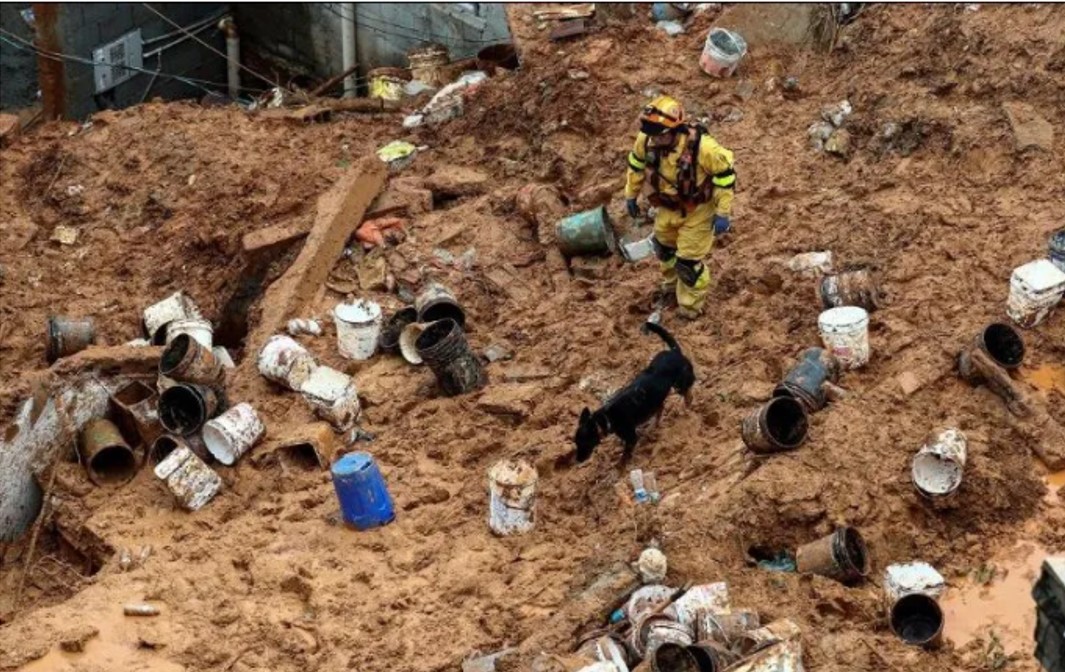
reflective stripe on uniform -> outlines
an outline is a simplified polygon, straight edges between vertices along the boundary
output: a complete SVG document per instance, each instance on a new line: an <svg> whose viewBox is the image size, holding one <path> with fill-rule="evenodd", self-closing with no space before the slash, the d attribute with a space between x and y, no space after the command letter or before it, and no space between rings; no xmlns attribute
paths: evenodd
<svg viewBox="0 0 1065 672"><path fill-rule="evenodd" d="M645 161L639 159L634 152L630 152L628 156L628 162L630 167L635 171L640 172L644 170L646 165Z"/></svg>
<svg viewBox="0 0 1065 672"><path fill-rule="evenodd" d="M735 171L731 168L713 175L712 182L714 186L722 188L733 188L736 180Z"/></svg>

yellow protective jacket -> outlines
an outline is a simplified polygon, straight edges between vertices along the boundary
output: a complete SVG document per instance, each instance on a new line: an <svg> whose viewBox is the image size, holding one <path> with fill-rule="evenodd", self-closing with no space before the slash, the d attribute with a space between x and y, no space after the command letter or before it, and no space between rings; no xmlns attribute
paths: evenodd
<svg viewBox="0 0 1065 672"><path fill-rule="evenodd" d="M640 131L629 155L626 185L626 198L634 198L638 196L649 173L657 170L660 193L673 198L677 197L678 162L691 139L687 133L680 133L675 148L655 160L648 148L648 136ZM705 186L705 181L709 179L713 185L710 200L713 204L715 214L730 216L734 196L735 176L733 165L733 153L719 144L713 137L704 132L699 141L699 153L696 171L696 183L700 189Z"/></svg>

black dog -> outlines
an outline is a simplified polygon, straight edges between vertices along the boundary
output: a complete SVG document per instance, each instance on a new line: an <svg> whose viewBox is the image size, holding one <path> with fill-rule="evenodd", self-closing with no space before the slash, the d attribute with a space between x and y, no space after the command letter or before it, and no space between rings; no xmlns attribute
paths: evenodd
<svg viewBox="0 0 1065 672"><path fill-rule="evenodd" d="M691 389L695 381L693 366L681 351L680 347L671 334L658 324L647 322L643 331L655 332L670 348L657 354L646 368L628 385L606 402L603 407L593 413L586 406L582 411L574 440L576 445L576 458L578 462L585 462L606 435L615 434L625 443L623 462L628 462L637 441L636 428L654 417L660 421L665 401L671 390L675 390L685 398L686 405L691 403Z"/></svg>

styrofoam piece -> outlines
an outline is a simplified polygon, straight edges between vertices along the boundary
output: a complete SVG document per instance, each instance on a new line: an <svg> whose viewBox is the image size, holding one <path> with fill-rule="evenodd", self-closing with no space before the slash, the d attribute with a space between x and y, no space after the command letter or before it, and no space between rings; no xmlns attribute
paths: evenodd
<svg viewBox="0 0 1065 672"><path fill-rule="evenodd" d="M359 360L369 359L376 351L383 322L381 307L377 304L367 300L359 300L350 304L338 304L333 311L334 320L336 325L339 353L348 359Z"/></svg>
<svg viewBox="0 0 1065 672"><path fill-rule="evenodd" d="M642 579L646 583L658 583L665 579L668 569L668 560L664 553L660 550L656 548L647 548L642 551L637 562L637 567Z"/></svg>
<svg viewBox="0 0 1065 672"><path fill-rule="evenodd" d="M273 335L261 349L257 362L258 370L267 379L285 386L295 391L299 391L317 365L312 355L298 343L287 335Z"/></svg>
<svg viewBox="0 0 1065 672"><path fill-rule="evenodd" d="M535 499L538 476L536 470L528 463L522 460L503 460L495 464L490 470L488 476L490 497L488 523L493 532L502 536L525 533L531 531L535 524Z"/></svg>
<svg viewBox="0 0 1065 672"><path fill-rule="evenodd" d="M945 590L946 586L944 577L928 563L918 561L903 563L890 565L884 572L883 587L888 604L893 604L903 596L914 593L921 593L938 600Z"/></svg>
<svg viewBox="0 0 1065 672"><path fill-rule="evenodd" d="M358 418L361 409L356 385L353 379L346 374L326 366L318 366L302 384L300 391L319 417L329 422L340 432L351 428Z"/></svg>
<svg viewBox="0 0 1065 672"><path fill-rule="evenodd" d="M1007 309L1008 316L1021 327L1032 328L1044 320L1065 295L1065 273L1059 269L1048 259L1040 259L1019 267L1012 273Z"/></svg>
<svg viewBox="0 0 1065 672"><path fill-rule="evenodd" d="M870 350L868 337L869 315L865 309L853 306L844 306L829 309L821 313L818 320L819 330L825 346L840 362L841 366L846 369L857 369L869 362Z"/></svg>
<svg viewBox="0 0 1065 672"><path fill-rule="evenodd" d="M930 442L922 447L912 461L912 481L920 493L928 497L942 497L954 493L961 485L967 457L967 440L965 434L955 428L950 428L941 432Z"/></svg>
<svg viewBox="0 0 1065 672"><path fill-rule="evenodd" d="M247 403L240 403L205 424L203 430L203 441L210 453L223 465L232 465L265 435L265 426L252 406Z"/></svg>
<svg viewBox="0 0 1065 672"><path fill-rule="evenodd" d="M173 451L154 468L155 476L164 481L177 500L185 508L191 511L197 511L212 499L222 487L222 479L186 446L181 446Z"/></svg>
<svg viewBox="0 0 1065 672"><path fill-rule="evenodd" d="M208 349L213 349L213 326L210 321L200 318L184 318L171 321L167 326L166 339L167 345L171 342L178 336L182 334L187 334L193 339Z"/></svg>

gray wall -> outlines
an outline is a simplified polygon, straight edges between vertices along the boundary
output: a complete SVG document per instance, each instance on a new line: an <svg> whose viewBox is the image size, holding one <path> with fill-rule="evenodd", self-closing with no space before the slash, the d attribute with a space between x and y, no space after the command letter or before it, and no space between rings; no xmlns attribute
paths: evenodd
<svg viewBox="0 0 1065 672"><path fill-rule="evenodd" d="M65 3L60 6L57 28L63 52L91 60L93 49L113 40L136 28L140 28L145 41L178 30L139 3ZM79 120L100 109L125 107L157 96L169 99L204 96L204 89L160 76L148 91L151 75L141 73L98 96L94 95L93 69L91 65L68 62L66 66L66 117ZM219 83L209 89L225 92L226 64L224 56L217 55L191 38L161 53L161 61L156 57L146 58L143 67L153 71L158 67L167 74L192 77ZM181 26L186 26L223 12L227 5L223 3L152 3L153 7ZM225 54L225 38L214 26L196 34L199 38ZM171 41L166 40L145 47L145 52Z"/></svg>
<svg viewBox="0 0 1065 672"><path fill-rule="evenodd" d="M489 44L510 41L503 4L497 3L476 3L476 12L466 11L461 4L427 3L396 4L390 3L356 4L357 46L361 75L379 66L407 67L407 50L434 41L448 46L453 60L472 56ZM270 56L283 59L309 75L325 78L342 72L341 15L344 10L342 3L284 3L270 4L250 3L234 5L234 9L245 46Z"/></svg>
<svg viewBox="0 0 1065 672"><path fill-rule="evenodd" d="M14 109L26 107L35 102L38 88L36 55L26 50L22 50L5 42L0 41L0 109ZM25 22L20 15L20 11L30 7L30 3L2 3L0 7L0 27L26 40L32 41L34 36L33 30Z"/></svg>

